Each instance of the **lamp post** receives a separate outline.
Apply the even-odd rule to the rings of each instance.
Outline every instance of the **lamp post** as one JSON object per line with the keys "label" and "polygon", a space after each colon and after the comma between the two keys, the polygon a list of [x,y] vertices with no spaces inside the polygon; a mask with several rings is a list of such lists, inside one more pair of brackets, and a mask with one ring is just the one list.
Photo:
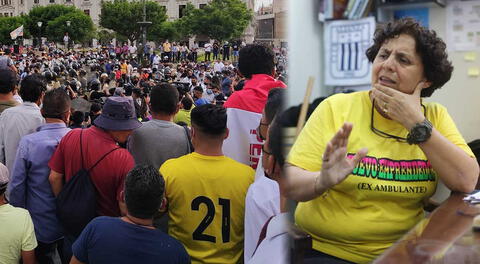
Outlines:
{"label": "lamp post", "polygon": [[69,48],[70,38],[70,34],[69,30],[70,32],[71,21],[69,20],[66,21],[67,29],[67,34],[64,38],[65,46],[68,51]]}
{"label": "lamp post", "polygon": [[38,29],[39,27],[38,40],[38,46],[41,47],[41,28],[43,23],[42,21],[38,21],[37,23]]}
{"label": "lamp post", "polygon": [[146,40],[147,30],[147,26],[151,25],[153,23],[149,21],[146,21],[146,4],[145,0],[143,0],[143,21],[137,23],[140,25],[142,33],[142,47],[143,55],[139,58],[142,59],[143,59],[145,55]]}

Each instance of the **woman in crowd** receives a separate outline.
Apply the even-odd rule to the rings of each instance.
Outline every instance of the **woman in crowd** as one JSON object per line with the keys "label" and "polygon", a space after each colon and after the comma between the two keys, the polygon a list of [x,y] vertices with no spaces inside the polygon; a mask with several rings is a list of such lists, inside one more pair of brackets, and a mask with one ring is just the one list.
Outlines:
{"label": "woman in crowd", "polygon": [[479,174],[478,164],[445,108],[437,103],[425,103],[422,98],[431,96],[435,90],[441,87],[450,79],[453,68],[447,57],[445,44],[435,33],[421,26],[413,19],[401,19],[378,28],[374,36],[374,44],[365,53],[372,64],[372,90],[332,96],[321,103],[312,115],[293,146],[287,161],[287,176],[279,181],[289,198],[299,201],[295,214],[295,223],[313,237],[313,250],[306,255],[306,263],[368,263],[378,256],[424,217],[423,202],[434,194],[439,179],[450,189],[467,193],[473,190]]}

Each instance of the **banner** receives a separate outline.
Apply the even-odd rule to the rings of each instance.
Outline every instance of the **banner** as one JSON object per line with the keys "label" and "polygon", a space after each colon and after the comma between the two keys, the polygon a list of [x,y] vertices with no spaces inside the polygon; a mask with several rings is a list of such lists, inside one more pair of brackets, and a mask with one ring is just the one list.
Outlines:
{"label": "banner", "polygon": [[374,16],[362,19],[356,20],[342,20],[330,21],[325,23],[324,39],[325,55],[325,84],[335,86],[342,85],[346,86],[370,84],[371,80],[371,66],[364,52],[373,44],[373,36],[375,28],[375,21]]}
{"label": "banner", "polygon": [[23,31],[24,27],[23,25],[19,27],[10,33],[11,39],[13,40],[17,38],[19,36],[23,36]]}

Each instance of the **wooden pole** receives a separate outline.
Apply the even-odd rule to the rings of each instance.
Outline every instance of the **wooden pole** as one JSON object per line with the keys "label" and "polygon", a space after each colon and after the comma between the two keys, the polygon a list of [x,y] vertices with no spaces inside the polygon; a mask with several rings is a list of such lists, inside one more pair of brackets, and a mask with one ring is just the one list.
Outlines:
{"label": "wooden pole", "polygon": [[298,136],[304,125],[305,125],[307,112],[308,111],[309,103],[314,82],[314,79],[311,75],[308,80],[307,86],[307,90],[306,90],[302,106],[300,112],[297,124],[295,136],[295,141]]}

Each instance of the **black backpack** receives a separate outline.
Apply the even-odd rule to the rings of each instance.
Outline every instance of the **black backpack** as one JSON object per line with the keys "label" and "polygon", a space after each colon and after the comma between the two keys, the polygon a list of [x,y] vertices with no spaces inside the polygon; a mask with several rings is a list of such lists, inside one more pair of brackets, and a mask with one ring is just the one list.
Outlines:
{"label": "black backpack", "polygon": [[94,218],[97,216],[96,211],[96,189],[90,177],[90,173],[108,154],[120,148],[114,148],[102,156],[93,166],[88,169],[84,169],[82,143],[82,139],[83,129],[80,135],[81,169],[65,184],[56,199],[57,212],[57,216],[64,229],[66,234],[78,237],[87,224]]}

